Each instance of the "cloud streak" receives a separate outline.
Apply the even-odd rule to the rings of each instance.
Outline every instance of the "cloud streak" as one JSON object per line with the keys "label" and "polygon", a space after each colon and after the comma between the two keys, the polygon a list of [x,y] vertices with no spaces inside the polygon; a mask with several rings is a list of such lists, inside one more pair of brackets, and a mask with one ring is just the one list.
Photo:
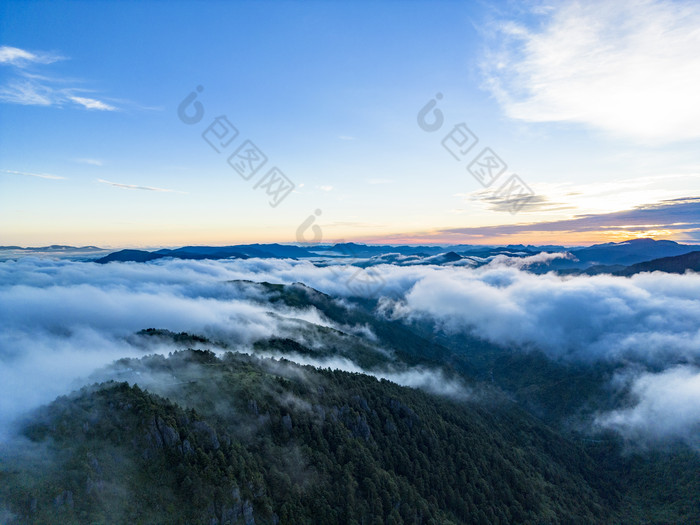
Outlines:
{"label": "cloud streak", "polygon": [[484,236],[490,237],[505,236],[535,232],[587,232],[598,233],[608,231],[624,230],[631,233],[638,232],[645,232],[652,228],[656,230],[666,230],[670,232],[683,232],[700,233],[700,197],[689,197],[678,199],[667,200],[657,203],[638,206],[630,210],[608,213],[583,215],[569,219],[545,222],[491,226],[441,229],[436,232],[437,235],[454,235],[479,237]]}
{"label": "cloud streak", "polygon": [[160,192],[179,193],[183,194],[187,192],[180,191],[171,189],[167,189],[155,187],[147,186],[134,185],[121,183],[113,182],[101,179],[97,179],[97,182],[113,186],[118,188],[130,190],[140,190]]}
{"label": "cloud streak", "polygon": [[28,176],[45,179],[54,180],[65,180],[66,177],[50,174],[44,173],[36,173],[20,171],[12,170],[0,169],[0,172],[16,175]]}
{"label": "cloud streak", "polygon": [[81,105],[87,109],[92,109],[106,111],[114,111],[117,109],[116,107],[103,102],[96,99],[84,97],[72,96],[67,97],[74,102]]}
{"label": "cloud streak", "polygon": [[32,63],[44,64],[48,64],[64,59],[61,56],[49,53],[41,52],[32,52],[18,48],[9,46],[0,46],[0,64],[7,64],[19,67],[22,67]]}
{"label": "cloud streak", "polygon": [[74,161],[81,164],[85,164],[99,167],[103,166],[103,162],[102,161],[98,159],[88,158],[75,158]]}

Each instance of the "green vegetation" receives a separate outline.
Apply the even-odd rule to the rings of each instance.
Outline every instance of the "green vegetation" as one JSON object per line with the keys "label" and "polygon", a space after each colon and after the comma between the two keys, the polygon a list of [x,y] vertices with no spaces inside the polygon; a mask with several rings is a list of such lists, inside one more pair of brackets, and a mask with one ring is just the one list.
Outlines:
{"label": "green vegetation", "polygon": [[212,343],[208,338],[183,332],[176,333],[166,329],[162,329],[148,328],[137,332],[136,335],[163,339],[179,345],[189,345],[201,343],[202,344],[210,344]]}
{"label": "green vegetation", "polygon": [[19,523],[158,523],[276,523],[481,523],[602,521],[618,498],[596,471],[594,463],[579,446],[564,439],[510,404],[458,403],[362,375],[306,367],[230,353],[219,359],[209,352],[183,350],[167,358],[152,356],[139,360],[123,360],[118,364],[150,377],[153,390],[168,394],[168,399],[122,383],[104,383],[61,398],[40,411],[24,431],[29,441],[27,454],[46,454],[52,462],[39,471],[12,464],[2,469],[2,501]]}
{"label": "green vegetation", "polygon": [[[469,336],[447,336],[419,323],[409,326],[376,315],[374,301],[359,301],[352,307],[301,284],[288,286],[237,281],[229,286],[258,287],[259,301],[281,302],[296,309],[313,306],[348,332],[301,322],[297,334],[255,342],[254,353],[350,359],[366,370],[407,370],[412,366],[428,367],[470,384],[478,394],[468,401],[440,397],[365,375],[300,366],[286,360],[189,349],[162,356],[120,360],[94,377],[117,377],[126,382],[100,382],[44,406],[25,421],[21,439],[0,456],[0,523],[42,523],[322,524],[567,523],[692,523],[700,521],[700,454],[679,443],[662,450],[630,449],[613,433],[592,436],[577,431],[589,415],[624,404],[626,392],[614,395],[606,388],[616,370],[613,364],[576,364],[554,361],[539,352],[515,353]],[[140,340],[159,340],[178,347],[229,347],[198,335],[151,328],[135,334]],[[373,335],[352,334],[352,327],[367,327]]]}

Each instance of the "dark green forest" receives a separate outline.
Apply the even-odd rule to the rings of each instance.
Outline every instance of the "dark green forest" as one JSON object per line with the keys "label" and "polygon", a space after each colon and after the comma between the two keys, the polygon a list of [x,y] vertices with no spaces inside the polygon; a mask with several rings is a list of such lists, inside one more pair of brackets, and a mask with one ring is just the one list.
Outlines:
{"label": "dark green forest", "polygon": [[155,394],[124,382],[106,382],[81,389],[42,408],[26,422],[16,462],[5,464],[0,472],[1,495],[8,523],[543,523],[690,522],[698,515],[698,456],[689,451],[667,452],[650,461],[623,455],[613,441],[592,446],[565,437],[505,399],[456,402],[365,375],[297,366],[290,362],[228,352],[220,357],[208,351],[184,350],[171,355],[119,361],[115,367],[141,376]]}

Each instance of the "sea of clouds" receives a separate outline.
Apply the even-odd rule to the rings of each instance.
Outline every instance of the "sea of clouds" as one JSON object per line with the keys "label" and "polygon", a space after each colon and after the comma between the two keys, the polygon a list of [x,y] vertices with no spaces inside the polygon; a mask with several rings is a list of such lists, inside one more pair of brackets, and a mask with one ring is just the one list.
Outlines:
{"label": "sea of clouds", "polygon": [[[655,441],[678,437],[692,441],[700,429],[700,275],[640,274],[631,277],[534,275],[507,258],[499,258],[480,268],[382,265],[371,268],[366,277],[379,285],[360,288],[350,285],[358,269],[353,267],[321,268],[307,261],[268,259],[209,261],[161,260],[145,263],[93,263],[28,257],[0,264],[0,427],[4,428],[19,415],[76,387],[96,369],[122,357],[143,356],[144,348],[133,343],[133,333],[151,327],[201,334],[244,350],[256,340],[289,334],[300,321],[338,328],[314,308],[293,309],[260,301],[259,289],[227,285],[232,279],[291,284],[298,281],[347,302],[358,292],[379,297],[379,314],[401,321],[427,321],[446,333],[467,333],[519,351],[542,350],[553,359],[590,362],[611,361],[629,364],[616,379],[617,386],[630,388],[635,403],[622,409],[598,415],[595,425],[616,430],[629,437]],[[428,369],[382,375],[403,384],[431,389],[446,382]],[[299,356],[288,356],[298,362],[358,371],[357,365],[347,359],[314,363]],[[166,346],[147,349],[166,353],[173,349]],[[459,385],[449,385],[448,389],[459,391]]]}

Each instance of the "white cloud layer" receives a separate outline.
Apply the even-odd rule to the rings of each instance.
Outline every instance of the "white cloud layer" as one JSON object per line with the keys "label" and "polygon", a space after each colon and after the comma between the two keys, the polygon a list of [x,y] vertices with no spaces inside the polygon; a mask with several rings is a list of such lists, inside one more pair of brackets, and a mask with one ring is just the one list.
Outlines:
{"label": "white cloud layer", "polygon": [[652,443],[669,439],[682,439],[700,451],[700,369],[692,366],[678,366],[659,373],[646,373],[634,379],[631,390],[637,402],[636,406],[611,412],[598,417],[596,423],[603,427],[614,429],[636,442]]}
{"label": "white cloud layer", "polygon": [[[180,265],[176,264],[144,265],[133,264],[107,265],[29,258],[0,263],[0,317],[2,321],[0,332],[0,429],[5,429],[8,422],[27,409],[49,401],[77,386],[76,380],[119,358],[143,355],[144,349],[130,343],[128,337],[138,330],[152,327],[203,334],[214,340],[245,347],[256,340],[273,336],[285,336],[300,320],[321,325],[328,324],[315,309],[293,309],[256,304],[247,299],[242,289],[225,284],[226,270],[213,264]],[[148,351],[168,351],[174,348],[149,348]]]}
{"label": "white cloud layer", "polygon": [[653,364],[665,363],[669,360],[700,360],[700,275],[640,274],[627,278],[602,275],[563,278],[553,274],[535,275],[502,265],[500,260],[472,271],[430,271],[406,294],[405,299],[386,306],[393,315],[400,318],[430,320],[447,332],[466,332],[500,345],[508,347],[540,349],[552,357],[590,361],[631,359]]}
{"label": "white cloud layer", "polygon": [[[634,438],[642,434],[653,440],[689,436],[698,425],[700,350],[700,274],[639,274],[632,277],[533,275],[501,258],[479,268],[381,265],[373,267],[384,283],[380,310],[398,319],[431,322],[441,331],[471,334],[516,351],[539,348],[554,359],[614,361],[628,367],[632,396],[630,408],[599,415],[597,423]],[[299,332],[300,320],[347,331],[347,327],[335,326],[314,309],[293,309],[261,302],[257,288],[225,283],[232,279],[291,284],[299,281],[343,300],[363,289],[346,284],[357,268],[320,268],[307,261],[260,259],[212,261],[160,260],[147,263],[120,263],[100,264],[28,258],[0,263],[0,414],[0,427],[23,410],[48,401],[75,386],[73,381],[120,357],[141,355],[144,349],[132,346],[127,336],[148,326],[195,333],[245,348],[258,339],[272,336],[283,337]],[[466,390],[429,370],[396,371],[379,374],[398,383],[454,395]],[[342,359],[314,364],[358,371],[356,363]],[[301,362],[308,358],[285,356]]]}
{"label": "white cloud layer", "polygon": [[622,0],[611,2],[600,0],[583,2],[568,0],[541,6],[537,9],[539,25],[526,26],[518,22],[501,22],[496,29],[498,42],[485,57],[484,66],[488,86],[511,118],[534,122],[576,122],[646,143],[682,141],[700,138],[700,107],[697,103],[697,86],[700,82],[700,3],[670,0]]}
{"label": "white cloud layer", "polygon": [[[131,337],[137,331],[150,327],[200,334],[239,350],[249,349],[255,341],[272,337],[290,337],[304,341],[307,323],[355,333],[371,341],[374,336],[369,328],[336,326],[314,308],[293,308],[261,301],[259,288],[242,285],[235,286],[225,281],[240,279],[292,283],[304,280],[329,287],[342,287],[333,278],[343,272],[318,268],[307,262],[273,260],[205,261],[163,260],[147,264],[131,263],[100,264],[27,257],[0,263],[0,435],[18,415],[77,387],[96,369],[123,357],[138,357],[147,352],[169,352],[175,347],[157,338],[145,348]],[[434,376],[429,370],[403,371],[385,375],[402,384],[436,390],[443,394],[458,395],[459,385]]]}

